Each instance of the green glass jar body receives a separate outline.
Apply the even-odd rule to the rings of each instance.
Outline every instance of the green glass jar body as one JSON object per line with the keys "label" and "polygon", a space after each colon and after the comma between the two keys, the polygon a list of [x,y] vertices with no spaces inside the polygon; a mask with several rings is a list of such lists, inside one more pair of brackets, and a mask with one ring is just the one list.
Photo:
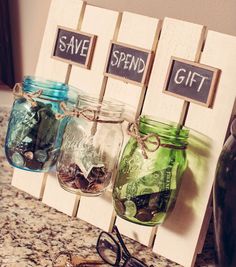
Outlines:
{"label": "green glass jar body", "polygon": [[[22,85],[18,85],[19,91],[12,107],[5,144],[5,151],[7,159],[12,166],[25,170],[39,172],[46,172],[54,166],[58,157],[62,139],[63,132],[66,124],[66,119],[62,120],[57,120],[54,114],[61,113],[60,104],[62,102],[68,102],[68,94],[69,86],[63,83],[43,79],[31,76],[26,76],[23,81]],[[40,94],[36,93],[41,90]]]}
{"label": "green glass jar body", "polygon": [[144,158],[142,150],[136,138],[132,137],[129,140],[123,152],[121,159],[117,176],[115,180],[113,191],[113,202],[117,215],[127,220],[135,223],[149,226],[153,226],[162,223],[174,205],[179,187],[181,182],[181,177],[187,165],[186,156],[186,152],[187,140],[189,131],[185,128],[181,128],[174,124],[159,122],[148,116],[141,116],[139,123],[139,132],[142,137],[146,136],[150,134],[155,134],[159,137],[160,145],[155,152],[153,136],[145,140],[147,148],[151,151],[146,150],[148,159]]}

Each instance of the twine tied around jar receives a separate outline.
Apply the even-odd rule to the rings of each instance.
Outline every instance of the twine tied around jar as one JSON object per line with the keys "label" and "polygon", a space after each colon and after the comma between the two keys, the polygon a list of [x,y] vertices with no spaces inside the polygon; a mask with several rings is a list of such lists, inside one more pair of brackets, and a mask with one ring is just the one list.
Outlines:
{"label": "twine tied around jar", "polygon": [[118,120],[103,120],[98,118],[100,117],[96,114],[99,113],[99,109],[98,111],[88,108],[85,108],[81,110],[79,110],[76,108],[71,109],[71,110],[67,108],[66,104],[64,102],[60,102],[60,107],[63,112],[63,114],[58,113],[56,114],[55,115],[56,119],[60,120],[61,119],[68,116],[72,117],[76,117],[78,118],[81,116],[90,121],[106,123],[121,123],[125,120],[122,119]]}
{"label": "twine tied around jar", "polygon": [[[145,159],[148,159],[147,152],[145,151],[154,152],[159,148],[160,144],[160,139],[158,135],[153,133],[143,136],[140,135],[138,124],[139,126],[139,120],[136,122],[130,122],[128,125],[127,130],[127,134],[135,138],[140,146],[142,151],[142,154]],[[153,147],[152,149],[148,147],[147,143],[154,145],[154,149]],[[151,141],[150,139],[152,136],[155,140],[156,141]]]}
{"label": "twine tied around jar", "polygon": [[42,89],[37,90],[36,92],[28,93],[27,93],[23,91],[21,83],[16,83],[14,87],[13,88],[13,94],[16,98],[20,98],[22,97],[26,99],[26,101],[30,103],[32,107],[36,107],[37,106],[37,102],[33,99],[38,97],[39,97],[39,95],[40,97],[43,91]]}
{"label": "twine tied around jar", "polygon": [[[163,147],[182,150],[186,149],[186,146],[185,145],[181,146],[177,146],[172,144],[162,144],[160,138],[158,134],[154,133],[150,133],[146,135],[142,136],[139,131],[139,120],[137,120],[137,121],[129,123],[127,129],[127,134],[130,136],[134,137],[137,141],[141,148],[143,157],[146,159],[148,159],[147,151],[150,152],[155,152],[160,146]],[[148,144],[150,144],[154,146],[153,148],[148,147]],[[156,140],[151,140],[149,139],[153,138]]]}
{"label": "twine tied around jar", "polygon": [[82,116],[88,120],[91,121],[95,121],[96,119],[96,115],[95,111],[87,108],[80,111],[79,110],[75,108],[71,109],[71,110],[67,108],[66,104],[63,102],[61,102],[60,105],[60,107],[63,112],[63,114],[58,114],[60,113],[55,114],[56,119],[60,120],[61,119],[68,116],[73,117],[78,117]]}

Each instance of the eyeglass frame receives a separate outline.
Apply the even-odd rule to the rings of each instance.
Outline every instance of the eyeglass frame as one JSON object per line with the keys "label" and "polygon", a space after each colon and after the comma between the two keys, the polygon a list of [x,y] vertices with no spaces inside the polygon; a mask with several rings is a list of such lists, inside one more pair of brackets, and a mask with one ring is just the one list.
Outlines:
{"label": "eyeglass frame", "polygon": [[[116,225],[113,226],[113,231],[115,231],[116,236],[118,239],[120,243],[120,245],[111,234],[111,233],[103,231],[100,234],[97,241],[96,248],[97,252],[99,255],[103,260],[105,262],[112,266],[118,266],[122,258],[124,261],[124,262],[122,266],[125,266],[128,262],[130,259],[134,259],[142,264],[144,265],[142,266],[149,267],[145,263],[133,256],[131,254],[128,250],[124,242],[118,229]],[[99,249],[99,243],[100,239],[103,234],[105,234],[109,236],[114,242],[117,247],[118,251],[116,252],[117,256],[115,264],[112,264],[109,262],[100,254]],[[123,251],[122,253],[121,249],[122,247]],[[122,256],[124,255],[125,257],[123,258]]]}

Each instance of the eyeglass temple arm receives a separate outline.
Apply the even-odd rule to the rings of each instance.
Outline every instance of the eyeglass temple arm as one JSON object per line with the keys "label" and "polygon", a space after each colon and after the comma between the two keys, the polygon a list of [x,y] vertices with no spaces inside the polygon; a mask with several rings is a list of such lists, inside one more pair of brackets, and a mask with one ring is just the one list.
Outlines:
{"label": "eyeglass temple arm", "polygon": [[131,257],[131,255],[126,246],[117,227],[115,224],[113,227],[113,230],[115,230],[117,237],[124,251],[127,255],[127,256]]}

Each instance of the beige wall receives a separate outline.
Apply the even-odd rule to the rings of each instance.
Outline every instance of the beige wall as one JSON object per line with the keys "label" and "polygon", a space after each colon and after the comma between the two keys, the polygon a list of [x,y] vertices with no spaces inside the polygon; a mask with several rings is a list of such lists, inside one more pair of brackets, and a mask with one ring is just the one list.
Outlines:
{"label": "beige wall", "polygon": [[[124,11],[124,10],[155,17],[162,19],[163,17],[167,16],[205,25],[210,29],[234,35],[236,35],[236,18],[235,14],[236,8],[236,0],[87,0],[87,3],[119,11]],[[46,20],[47,15],[51,0],[9,0],[11,9],[12,32],[16,76],[16,80],[21,80],[23,75],[33,74],[35,69],[36,64]]]}
{"label": "beige wall", "polygon": [[34,72],[41,43],[43,34],[48,12],[51,0],[9,0],[11,21],[12,34],[13,50],[14,63],[15,75],[16,81],[21,81],[24,75],[29,75],[34,74]]}

